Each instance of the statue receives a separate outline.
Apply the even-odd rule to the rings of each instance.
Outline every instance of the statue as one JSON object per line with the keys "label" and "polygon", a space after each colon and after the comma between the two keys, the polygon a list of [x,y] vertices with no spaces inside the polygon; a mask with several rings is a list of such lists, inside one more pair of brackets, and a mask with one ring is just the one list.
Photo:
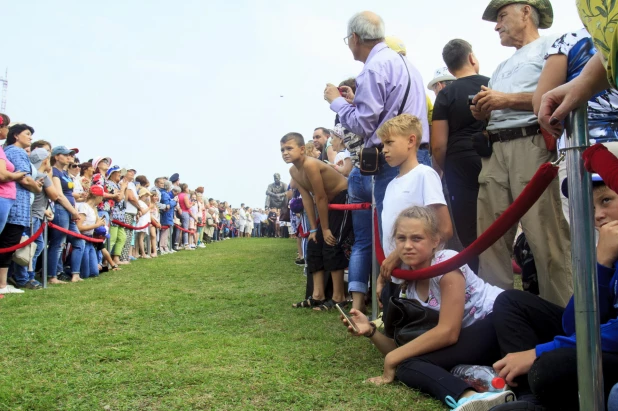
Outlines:
{"label": "statue", "polygon": [[286,194],[287,184],[281,182],[281,178],[279,173],[275,173],[273,177],[274,177],[274,183],[270,184],[267,189],[266,194],[266,202],[265,206],[267,210],[272,207],[279,209],[282,208],[285,202]]}

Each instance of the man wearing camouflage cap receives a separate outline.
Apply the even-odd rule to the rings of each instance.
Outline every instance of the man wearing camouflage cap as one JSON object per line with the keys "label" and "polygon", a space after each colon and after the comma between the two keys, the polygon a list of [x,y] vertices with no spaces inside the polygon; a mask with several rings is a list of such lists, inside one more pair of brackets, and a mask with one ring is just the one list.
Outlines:
{"label": "man wearing camouflage cap", "polygon": [[[476,119],[487,121],[487,135],[493,146],[493,152],[490,157],[482,158],[482,168],[479,178],[479,192],[477,204],[477,233],[482,234],[504,212],[519,195],[542,163],[556,160],[557,152],[548,150],[537,119],[532,110],[532,95],[536,88],[544,62],[544,56],[556,37],[540,37],[538,30],[551,27],[553,19],[553,11],[549,0],[492,0],[483,14],[483,19],[494,23],[502,45],[517,49],[512,57],[500,64],[492,76],[488,87],[483,87],[473,100],[472,113]],[[541,297],[562,307],[566,305],[572,293],[572,280],[570,260],[570,235],[568,226],[560,207],[559,184],[556,178],[540,198],[521,220],[523,229],[535,259]],[[480,276],[494,285],[507,289],[513,288],[513,271],[511,265],[511,258],[516,226],[480,256]]]}

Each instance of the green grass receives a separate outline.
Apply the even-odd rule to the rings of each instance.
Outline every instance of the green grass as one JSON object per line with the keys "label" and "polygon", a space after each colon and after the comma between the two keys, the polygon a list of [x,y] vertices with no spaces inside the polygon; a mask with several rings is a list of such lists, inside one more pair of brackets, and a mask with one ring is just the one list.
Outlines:
{"label": "green grass", "polygon": [[364,379],[381,374],[383,361],[377,350],[364,338],[354,338],[348,335],[335,313],[321,313],[291,308],[291,303],[303,299],[305,283],[301,268],[294,265],[295,245],[291,239],[235,239],[193,252],[186,251],[153,260],[140,260],[119,272],[103,274],[100,278],[18,295],[8,295],[0,301],[0,339],[3,352],[0,358],[0,410],[230,410],[234,409],[295,410],[442,410],[440,403],[400,384],[378,387],[364,383]]}

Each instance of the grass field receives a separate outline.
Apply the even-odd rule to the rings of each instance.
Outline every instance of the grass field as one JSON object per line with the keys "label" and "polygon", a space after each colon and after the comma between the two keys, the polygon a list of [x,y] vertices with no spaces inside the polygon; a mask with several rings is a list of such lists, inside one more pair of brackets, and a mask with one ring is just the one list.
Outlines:
{"label": "grass field", "polygon": [[365,384],[364,379],[381,374],[383,361],[379,353],[366,339],[348,336],[335,313],[321,313],[291,308],[291,304],[303,299],[305,280],[301,268],[294,265],[295,245],[291,239],[234,239],[192,252],[186,251],[152,260],[140,260],[118,272],[103,274],[100,278],[18,295],[8,295],[0,301],[0,337],[3,353],[0,357],[0,410],[306,410],[442,410],[440,403],[399,384],[381,387]]}

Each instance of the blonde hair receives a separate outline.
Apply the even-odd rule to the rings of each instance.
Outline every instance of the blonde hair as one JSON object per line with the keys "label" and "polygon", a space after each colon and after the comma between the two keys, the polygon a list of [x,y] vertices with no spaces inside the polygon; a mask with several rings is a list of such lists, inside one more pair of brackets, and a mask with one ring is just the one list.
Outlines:
{"label": "blonde hair", "polygon": [[317,158],[317,152],[314,143],[311,141],[305,143],[305,155],[311,157]]}
{"label": "blonde hair", "polygon": [[407,137],[413,134],[416,136],[416,147],[419,148],[422,140],[423,130],[420,120],[415,116],[405,113],[388,120],[382,124],[377,131],[377,134],[382,141],[389,137],[395,135],[405,137]]}
{"label": "blonde hair", "polygon": [[438,220],[434,211],[429,207],[417,206],[413,206],[403,210],[396,219],[394,223],[391,241],[395,241],[398,228],[403,219],[415,219],[419,220],[423,223],[426,233],[433,238],[439,237],[441,241],[441,244],[436,249],[440,249],[442,245],[442,240],[440,234]]}

